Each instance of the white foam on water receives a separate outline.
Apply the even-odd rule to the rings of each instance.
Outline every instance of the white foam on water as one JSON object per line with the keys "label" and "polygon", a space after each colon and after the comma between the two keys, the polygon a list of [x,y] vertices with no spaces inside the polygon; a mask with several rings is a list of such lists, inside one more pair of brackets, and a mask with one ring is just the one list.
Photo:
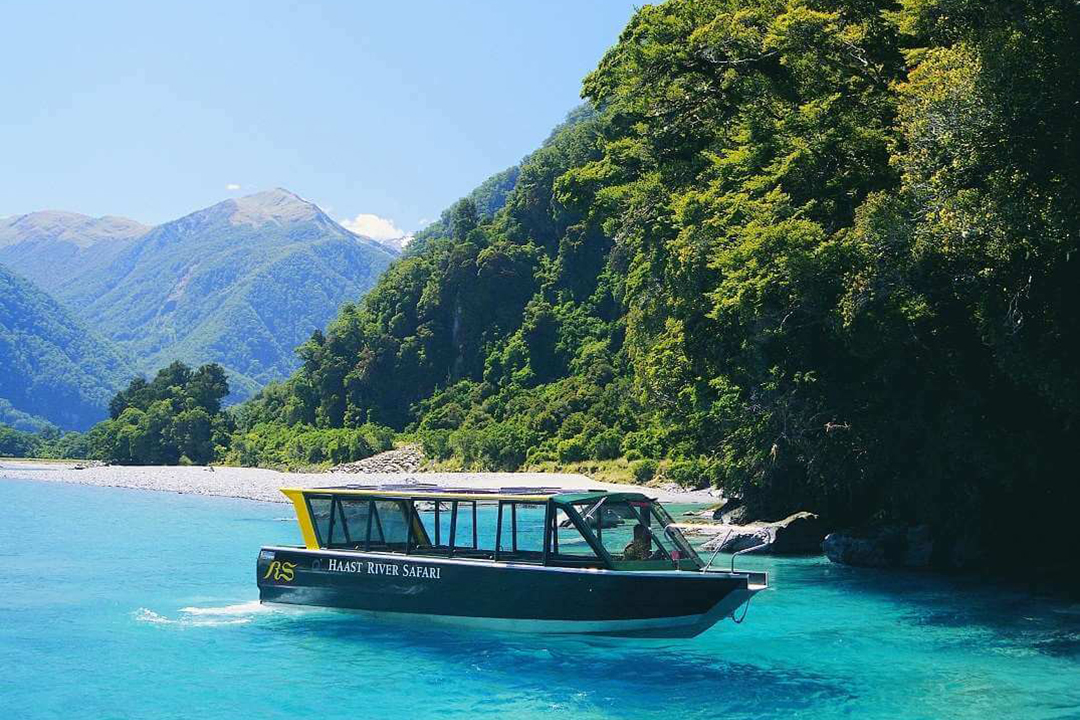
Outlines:
{"label": "white foam on water", "polygon": [[188,615],[201,616],[226,616],[249,615],[268,612],[272,612],[275,609],[256,600],[247,602],[219,607],[185,607],[180,609],[180,612]]}
{"label": "white foam on water", "polygon": [[245,624],[250,622],[252,618],[246,617],[216,618],[212,617],[193,617],[169,618],[146,608],[140,608],[134,613],[135,621],[158,625],[198,627],[207,627]]}
{"label": "white foam on water", "polygon": [[170,624],[176,622],[146,608],[139,608],[134,614],[137,621],[159,624]]}

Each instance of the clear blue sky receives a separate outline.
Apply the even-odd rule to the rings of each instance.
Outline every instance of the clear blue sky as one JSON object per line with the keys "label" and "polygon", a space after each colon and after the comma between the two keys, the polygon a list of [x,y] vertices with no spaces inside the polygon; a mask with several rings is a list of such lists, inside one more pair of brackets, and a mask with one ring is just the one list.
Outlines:
{"label": "clear blue sky", "polygon": [[535,147],[579,100],[580,81],[615,41],[638,3],[613,0],[427,0],[312,2],[25,2],[4,4],[0,65],[5,68],[0,133],[0,216],[45,209],[124,215],[150,224],[169,220],[228,197],[281,185],[327,208],[336,219],[370,212],[413,231],[491,174],[513,164]]}

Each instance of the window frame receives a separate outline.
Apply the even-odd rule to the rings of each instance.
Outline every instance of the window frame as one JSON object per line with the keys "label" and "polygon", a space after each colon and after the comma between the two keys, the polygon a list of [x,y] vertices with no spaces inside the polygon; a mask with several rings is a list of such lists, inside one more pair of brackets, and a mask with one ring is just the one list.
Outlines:
{"label": "window frame", "polygon": [[[547,501],[548,509],[545,524],[544,564],[550,566],[564,566],[568,567],[598,565],[607,569],[614,569],[614,563],[612,557],[599,541],[575,507],[569,503],[556,503],[553,498]],[[559,510],[562,510],[573,526],[582,537],[593,552],[595,558],[590,558],[561,555],[559,551],[557,519]]]}

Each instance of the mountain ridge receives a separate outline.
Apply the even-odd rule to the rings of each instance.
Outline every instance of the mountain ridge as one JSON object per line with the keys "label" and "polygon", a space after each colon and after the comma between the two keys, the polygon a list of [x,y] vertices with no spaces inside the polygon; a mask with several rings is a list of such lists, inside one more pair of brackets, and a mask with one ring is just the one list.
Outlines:
{"label": "mountain ridge", "polygon": [[0,219],[0,247],[11,245],[30,239],[50,239],[70,242],[80,247],[88,247],[98,242],[122,239],[132,239],[148,232],[152,227],[122,216],[108,215],[94,217],[75,212],[62,210],[42,210]]}
{"label": "mountain ridge", "polygon": [[177,359],[194,364],[219,361],[229,372],[240,398],[271,381],[285,376],[299,364],[292,350],[331,318],[340,304],[358,299],[397,255],[379,243],[344,229],[316,205],[287,190],[280,188],[226,200],[157,226],[127,245],[106,268],[60,290],[59,297],[139,360],[138,367],[146,373]]}
{"label": "mountain ridge", "polygon": [[150,231],[151,227],[125,217],[109,215],[96,218],[68,211],[45,210],[10,217],[0,220],[0,262],[50,293],[56,294],[79,277],[105,268],[138,238]]}
{"label": "mountain ridge", "polygon": [[229,372],[237,397],[245,397],[270,381],[287,376],[298,364],[293,350],[315,330],[323,328],[342,303],[358,300],[400,251],[343,227],[314,203],[285,188],[278,187],[236,198],[229,198],[152,227],[113,214],[97,218],[66,211],[37,211],[0,220],[0,262],[59,301],[85,323],[99,330],[124,351],[139,359],[134,368],[147,374],[177,359],[194,364],[219,361]]}

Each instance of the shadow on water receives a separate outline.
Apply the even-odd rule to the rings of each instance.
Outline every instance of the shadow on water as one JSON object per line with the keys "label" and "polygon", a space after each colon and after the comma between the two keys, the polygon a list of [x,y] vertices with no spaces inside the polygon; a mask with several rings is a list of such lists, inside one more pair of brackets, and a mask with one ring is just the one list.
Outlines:
{"label": "shadow on water", "polygon": [[343,654],[359,650],[394,656],[421,667],[448,666],[446,677],[463,676],[480,677],[505,689],[535,695],[540,692],[555,705],[587,687],[597,700],[634,696],[637,705],[655,703],[658,712],[668,703],[689,698],[708,698],[711,712],[745,713],[756,707],[810,708],[828,704],[842,704],[854,698],[848,682],[841,678],[785,667],[768,667],[722,658],[682,641],[640,640],[578,636],[545,636],[472,630],[440,625],[419,625],[408,620],[363,618],[347,613],[315,611],[277,614],[260,618],[259,624],[292,643],[310,643],[337,648]]}
{"label": "shadow on water", "polygon": [[[771,558],[760,556],[753,565],[753,569],[768,569],[776,595],[787,595],[786,602],[792,602],[803,591],[828,591],[836,600],[838,609],[848,598],[874,599],[879,606],[890,611],[896,622],[924,632],[938,630],[969,631],[1001,646],[1017,646],[1058,658],[1080,658],[1080,606],[1058,599],[1040,597],[1015,586],[971,575],[952,576],[933,572],[856,568],[833,564],[823,558]],[[942,632],[940,637],[963,643],[968,634]]]}

